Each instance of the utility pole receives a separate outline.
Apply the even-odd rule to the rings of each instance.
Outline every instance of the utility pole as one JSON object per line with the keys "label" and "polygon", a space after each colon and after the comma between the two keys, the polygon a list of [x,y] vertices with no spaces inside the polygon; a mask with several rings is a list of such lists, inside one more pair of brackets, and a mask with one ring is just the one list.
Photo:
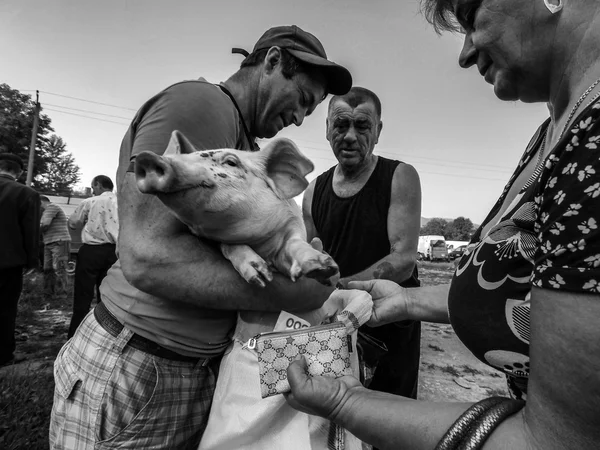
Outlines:
{"label": "utility pole", "polygon": [[37,134],[39,122],[39,113],[40,109],[39,98],[39,92],[40,91],[36,90],[36,102],[34,110],[34,120],[30,147],[28,165],[26,181],[26,186],[31,186],[32,182],[34,164],[35,150],[37,139]]}

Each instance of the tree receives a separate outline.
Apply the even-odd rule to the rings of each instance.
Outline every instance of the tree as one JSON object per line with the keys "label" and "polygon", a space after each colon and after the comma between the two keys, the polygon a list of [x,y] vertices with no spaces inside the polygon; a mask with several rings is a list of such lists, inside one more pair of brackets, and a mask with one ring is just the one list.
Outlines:
{"label": "tree", "polygon": [[449,224],[448,221],[442,218],[431,218],[422,228],[421,226],[420,235],[441,235],[446,237],[446,230]]}
{"label": "tree", "polygon": [[[11,89],[8,84],[0,84],[0,146],[2,150],[17,155],[27,164],[29,157],[29,150],[33,125],[35,104],[30,95],[21,94],[18,90]],[[43,149],[48,141],[47,134],[55,130],[51,127],[50,117],[40,113],[33,171],[33,176],[46,171],[46,160],[43,156]]]}
{"label": "tree", "polygon": [[467,218],[461,216],[453,220],[447,227],[446,231],[448,235],[445,235],[446,239],[453,240],[466,241],[470,240],[470,238],[474,230],[474,226],[471,220]]}
{"label": "tree", "polygon": [[[51,119],[46,115],[40,112],[36,145],[34,154],[33,177],[32,187],[38,190],[53,191],[60,193],[70,192],[79,179],[79,169],[70,153],[66,152],[65,145],[61,138],[55,135],[48,136],[54,130],[51,125]],[[23,94],[6,84],[0,84],[0,150],[15,154],[21,158],[27,166],[34,118],[35,102],[30,95]],[[21,179],[27,178],[25,172]]]}
{"label": "tree", "polygon": [[35,177],[35,186],[38,190],[46,192],[53,192],[58,194],[67,195],[71,193],[74,185],[80,181],[79,168],[75,163],[72,155],[66,151],[66,145],[60,137],[52,134],[45,149],[45,155],[48,161],[46,165],[46,171],[40,174]]}

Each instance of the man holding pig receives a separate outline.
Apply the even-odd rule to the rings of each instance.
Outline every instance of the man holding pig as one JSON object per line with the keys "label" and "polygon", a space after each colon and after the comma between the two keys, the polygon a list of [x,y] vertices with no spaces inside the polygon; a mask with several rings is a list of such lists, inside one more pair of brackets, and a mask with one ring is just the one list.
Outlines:
{"label": "man holding pig", "polygon": [[74,336],[59,353],[55,365],[56,389],[50,429],[51,448],[88,448],[95,445],[134,448],[196,448],[204,430],[213,395],[220,358],[230,341],[238,310],[293,311],[319,308],[333,290],[304,277],[294,283],[278,274],[264,289],[247,284],[223,257],[214,243],[198,239],[153,196],[145,196],[137,188],[131,164],[136,154],[145,151],[163,154],[172,132],[179,129],[198,150],[225,148],[254,151],[256,138],[270,138],[290,124],[301,125],[328,94],[343,94],[351,88],[352,80],[348,70],[328,60],[322,45],[315,36],[295,26],[270,28],[259,40],[238,71],[224,83],[216,86],[203,79],[178,83],[166,89],[145,103],[136,115],[122,142],[117,178],[120,228],[118,249],[119,260],[108,273],[101,287],[102,302],[84,320]]}

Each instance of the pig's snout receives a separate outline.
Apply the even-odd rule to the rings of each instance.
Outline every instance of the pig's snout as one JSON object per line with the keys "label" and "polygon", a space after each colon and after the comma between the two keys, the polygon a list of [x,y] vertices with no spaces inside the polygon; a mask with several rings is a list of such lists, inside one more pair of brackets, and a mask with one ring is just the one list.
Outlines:
{"label": "pig's snout", "polygon": [[175,180],[175,174],[171,164],[162,157],[152,152],[141,152],[136,156],[134,169],[138,188],[142,193],[149,193],[149,194],[169,192],[172,188]]}

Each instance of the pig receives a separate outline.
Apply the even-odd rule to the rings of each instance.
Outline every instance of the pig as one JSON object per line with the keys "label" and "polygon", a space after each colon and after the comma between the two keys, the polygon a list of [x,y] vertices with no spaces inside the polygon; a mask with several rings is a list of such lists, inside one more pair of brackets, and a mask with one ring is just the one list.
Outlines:
{"label": "pig", "polygon": [[221,252],[248,283],[263,287],[273,279],[273,269],[295,281],[302,276],[310,277],[330,286],[340,270],[330,256],[315,249],[306,241],[307,236],[300,209],[293,198],[303,192],[309,184],[305,176],[315,168],[291,140],[284,138],[275,139],[258,152],[224,149],[198,151],[182,133],[174,130],[163,156],[150,152],[141,152],[135,157],[134,169],[137,187],[142,193],[155,195],[194,235],[219,242]]}

